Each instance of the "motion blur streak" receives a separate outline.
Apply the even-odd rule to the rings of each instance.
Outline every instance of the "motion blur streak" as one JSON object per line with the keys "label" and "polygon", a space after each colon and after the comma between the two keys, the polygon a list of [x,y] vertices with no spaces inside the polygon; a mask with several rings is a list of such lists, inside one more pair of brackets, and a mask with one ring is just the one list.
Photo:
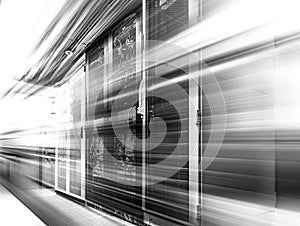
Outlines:
{"label": "motion blur streak", "polygon": [[[121,219],[109,220],[109,225],[127,222],[137,225],[207,225],[242,226],[259,225],[263,226],[300,225],[300,88],[300,26],[300,0],[192,0],[110,1],[66,0],[61,3],[55,2],[57,9],[51,20],[30,49],[26,63],[21,62],[22,72],[10,77],[8,86],[0,88],[0,171],[3,184],[39,213],[45,223],[54,216],[49,213],[54,212],[68,225],[85,225],[84,217],[74,220],[63,205],[54,206],[46,197],[54,196],[54,191],[93,209],[101,210]],[[43,200],[43,205],[37,204],[38,200]],[[52,193],[45,193],[47,187]],[[206,152],[208,145],[213,148]]]}

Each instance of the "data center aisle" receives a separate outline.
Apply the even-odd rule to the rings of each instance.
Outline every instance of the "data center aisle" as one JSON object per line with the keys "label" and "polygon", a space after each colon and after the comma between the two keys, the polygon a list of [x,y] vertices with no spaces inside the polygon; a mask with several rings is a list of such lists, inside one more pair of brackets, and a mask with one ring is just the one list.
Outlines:
{"label": "data center aisle", "polygon": [[28,226],[39,226],[46,225],[34,214],[21,202],[5,188],[0,184],[0,225],[5,226],[13,226],[17,225]]}
{"label": "data center aisle", "polygon": [[61,196],[56,194],[53,190],[49,189],[34,189],[36,190],[31,190],[30,194],[37,199],[47,204],[48,208],[57,210],[60,214],[60,216],[65,218],[65,220],[70,219],[74,222],[69,221],[66,225],[98,226],[133,226],[132,224],[124,221],[120,219],[106,213],[94,210],[95,209],[90,208],[80,205],[73,201],[67,199]]}
{"label": "data center aisle", "polygon": [[[132,224],[106,213],[81,205],[58,194],[52,189],[41,188],[35,188],[25,189],[12,183],[6,179],[0,177],[0,226],[13,226],[18,225],[27,226],[43,225],[58,226],[62,225],[71,226],[132,226]],[[20,177],[17,181],[21,181]]]}

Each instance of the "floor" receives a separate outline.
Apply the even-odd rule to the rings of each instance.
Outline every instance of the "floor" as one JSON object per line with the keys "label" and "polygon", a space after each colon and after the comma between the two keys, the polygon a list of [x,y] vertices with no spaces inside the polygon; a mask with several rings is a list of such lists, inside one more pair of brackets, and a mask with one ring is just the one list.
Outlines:
{"label": "floor", "polygon": [[41,226],[46,225],[34,214],[20,201],[13,195],[4,187],[0,184],[0,224],[4,226],[8,225],[11,226],[18,225],[27,226]]}
{"label": "floor", "polygon": [[106,213],[94,210],[70,200],[58,194],[51,189],[39,189],[21,190],[16,186],[4,180],[2,180],[0,184],[0,226],[20,226],[18,225],[26,226],[38,226],[42,225],[59,226],[124,226],[132,226],[132,224]]}
{"label": "floor", "polygon": [[74,220],[78,225],[91,226],[129,226],[133,225],[129,223],[108,214],[98,211],[94,211],[75,202],[67,199],[57,194],[50,189],[39,189],[31,191],[34,197],[37,197],[47,201],[49,205],[57,210],[64,216],[69,219],[70,218]]}

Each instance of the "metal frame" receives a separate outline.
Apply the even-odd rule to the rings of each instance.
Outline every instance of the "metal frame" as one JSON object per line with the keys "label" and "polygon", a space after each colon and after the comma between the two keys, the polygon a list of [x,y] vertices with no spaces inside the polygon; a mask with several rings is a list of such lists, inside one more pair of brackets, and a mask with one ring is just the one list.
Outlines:
{"label": "metal frame", "polygon": [[[55,190],[80,199],[85,199],[85,169],[86,171],[85,164],[85,131],[84,129],[82,130],[81,145],[81,168],[80,166],[81,171],[80,175],[81,183],[81,195],[79,196],[70,192],[70,142],[69,144],[70,138],[70,127],[69,123],[67,127],[68,133],[67,138],[68,136],[68,138],[66,154],[66,189],[64,190],[58,187],[58,148],[57,149],[56,147],[55,160]],[[70,103],[70,84],[78,79],[82,79],[81,92],[81,128],[86,128],[85,127],[85,121],[86,123],[85,116],[85,106],[83,106],[85,102],[85,73],[84,68],[81,68],[73,74],[70,78],[67,83],[63,85],[63,88],[67,89],[67,103]],[[68,105],[67,110],[67,114],[69,117],[70,113],[70,108]]]}
{"label": "metal frame", "polygon": [[[193,107],[191,103],[196,104],[201,113],[202,105],[202,97],[201,90],[191,80],[189,83],[189,219],[191,223],[199,223],[199,207],[202,207],[203,203],[202,188],[202,174],[201,165],[202,157],[201,143],[202,137],[201,128],[197,126],[198,117],[197,116],[197,112],[192,111]],[[137,65],[136,71],[141,73],[141,79],[143,90],[141,91],[145,104],[143,110],[143,139],[142,148],[143,152],[142,163],[142,209],[145,213],[146,183],[147,178],[146,165],[146,153],[147,145],[145,137],[147,113],[146,93],[147,81],[147,75],[145,69],[147,67],[146,62],[147,57],[145,47],[147,38],[146,9],[147,0],[142,0],[142,10],[136,10],[136,17],[137,24],[136,29],[136,39],[137,43],[141,42],[142,44],[141,48],[136,48],[137,56],[141,55],[141,65]],[[81,101],[82,125],[81,152],[81,198],[86,199],[86,164],[87,136],[85,128],[87,127],[88,113],[87,103],[89,103],[89,79],[88,81],[89,72],[88,65],[85,73],[81,71],[79,76],[83,76],[82,96]],[[108,75],[112,72],[113,67],[112,32],[96,43],[103,43],[104,47],[104,83],[106,83],[108,79]],[[201,10],[202,0],[189,0],[189,24],[192,25],[200,20],[202,14]],[[62,191],[66,194],[79,197],[69,192],[70,174],[70,161],[69,163],[70,152],[68,147],[67,153],[66,178],[66,191]],[[58,186],[57,182],[58,174],[58,154],[56,150],[55,159],[55,189],[61,191]],[[104,95],[107,96],[107,87],[104,85]],[[144,222],[147,223],[147,216],[144,215]],[[69,82],[76,77],[77,72],[69,81]],[[197,145],[191,145],[191,143],[195,143],[196,140]],[[87,66],[88,64],[88,57],[86,57]],[[201,52],[198,53],[201,59]],[[201,212],[200,215],[202,215],[202,208],[200,208]],[[198,130],[198,134],[194,132]],[[201,84],[201,77],[199,83]],[[195,153],[195,147],[197,151]]]}
{"label": "metal frame", "polygon": [[[66,192],[62,189],[58,187],[58,179],[59,171],[58,173],[59,169],[58,170],[59,166],[59,158],[58,154],[59,152],[60,138],[58,139],[56,139],[56,143],[55,160],[55,190],[57,191],[64,192],[64,193]],[[60,119],[59,121],[57,117],[56,120],[58,131],[56,131],[58,135],[60,132],[61,127],[60,122],[61,124]],[[56,104],[56,111],[59,112],[58,106]],[[66,86],[63,86],[63,89],[66,89]],[[58,102],[61,104],[61,101]],[[67,185],[66,183],[66,187],[67,189]],[[61,91],[65,92],[64,90]]]}
{"label": "metal frame", "polygon": [[[203,211],[202,180],[203,182],[201,164],[202,158],[202,147],[201,143],[202,139],[202,124],[201,120],[202,104],[202,92],[200,88],[202,84],[201,79],[201,75],[199,79],[199,74],[193,74],[195,70],[198,73],[202,68],[202,62],[198,62],[200,63],[195,66],[190,66],[189,81],[189,219],[190,223],[198,225],[202,225]],[[190,27],[201,21],[202,0],[189,0],[189,25]],[[193,58],[198,57],[202,60],[201,50],[198,52],[193,54],[190,58],[190,65],[193,65]]]}

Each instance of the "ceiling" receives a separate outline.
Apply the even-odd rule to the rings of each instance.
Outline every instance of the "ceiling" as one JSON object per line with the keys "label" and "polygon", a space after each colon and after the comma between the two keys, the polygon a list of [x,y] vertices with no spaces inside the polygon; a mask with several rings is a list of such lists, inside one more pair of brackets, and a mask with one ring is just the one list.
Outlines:
{"label": "ceiling", "polygon": [[20,0],[0,0],[0,29],[1,33],[0,38],[0,95],[6,92],[15,83],[17,79],[21,78],[30,63],[30,56],[35,45],[39,40],[44,31],[50,23],[55,17],[60,8],[65,4],[65,0],[28,0],[24,1]]}

